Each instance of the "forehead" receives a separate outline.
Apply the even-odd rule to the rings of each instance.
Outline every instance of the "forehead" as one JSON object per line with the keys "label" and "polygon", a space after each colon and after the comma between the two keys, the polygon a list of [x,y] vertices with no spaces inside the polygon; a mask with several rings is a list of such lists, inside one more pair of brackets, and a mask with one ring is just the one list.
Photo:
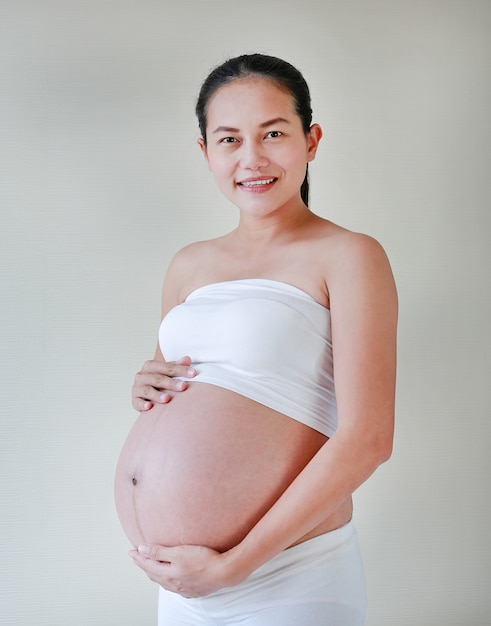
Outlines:
{"label": "forehead", "polygon": [[282,117],[289,119],[293,122],[295,118],[299,119],[295,109],[292,95],[287,91],[268,79],[257,77],[251,77],[242,79],[237,79],[219,88],[210,99],[207,109],[207,121],[209,126],[225,123],[230,124],[234,122],[236,126],[241,121],[245,123],[260,123],[267,119]]}

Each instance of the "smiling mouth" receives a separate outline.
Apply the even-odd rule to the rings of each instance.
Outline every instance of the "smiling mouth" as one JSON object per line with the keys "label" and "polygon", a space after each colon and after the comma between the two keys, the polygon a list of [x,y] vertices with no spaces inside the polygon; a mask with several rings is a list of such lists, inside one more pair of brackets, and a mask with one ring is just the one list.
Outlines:
{"label": "smiling mouth", "polygon": [[274,177],[273,178],[263,179],[252,180],[239,182],[237,184],[243,187],[250,188],[255,188],[264,186],[269,185],[273,183],[278,179]]}

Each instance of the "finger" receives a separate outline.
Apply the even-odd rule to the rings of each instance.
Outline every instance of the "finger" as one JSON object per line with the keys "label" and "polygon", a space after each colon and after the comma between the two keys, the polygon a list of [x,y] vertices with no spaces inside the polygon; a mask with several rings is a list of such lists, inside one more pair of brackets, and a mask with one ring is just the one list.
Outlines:
{"label": "finger", "polygon": [[129,554],[135,565],[141,569],[151,580],[168,589],[172,584],[172,578],[168,576],[168,569],[170,564],[154,561],[143,556],[139,555],[137,551],[131,551]]}
{"label": "finger", "polygon": [[[165,390],[180,391],[184,390],[187,386],[186,382],[176,377],[189,378],[193,378],[197,373],[194,367],[180,366],[174,364],[166,364],[165,371],[152,373],[141,371],[136,374],[133,387],[136,393],[134,395],[140,396],[146,398],[146,394],[150,392],[152,388],[156,389]],[[152,399],[150,396],[148,399]]]}
{"label": "finger", "polygon": [[166,563],[170,564],[173,560],[175,555],[175,549],[155,544],[151,545],[143,544],[139,546],[137,551],[139,555],[147,558],[157,562]]}
{"label": "finger", "polygon": [[174,377],[179,376],[189,378],[193,378],[196,374],[196,369],[190,365],[192,363],[181,363],[177,361],[175,362],[168,362],[164,363],[159,373],[169,377]]}
{"label": "finger", "polygon": [[192,361],[189,356],[185,356],[175,361],[149,360],[145,362],[141,370],[137,375],[154,374],[158,374],[171,377],[180,376],[191,377],[195,375],[196,371],[191,366]]}
{"label": "finger", "polygon": [[155,388],[152,384],[137,384],[136,381],[132,388],[132,405],[138,410],[147,410],[155,404],[170,402],[171,394],[164,389]]}
{"label": "finger", "polygon": [[152,360],[147,360],[143,365],[140,373],[145,373],[145,372],[149,373],[158,372],[162,370],[162,366],[165,365],[165,362],[160,360],[154,359],[150,359]]}
{"label": "finger", "polygon": [[153,403],[145,400],[141,398],[135,398],[132,403],[134,408],[138,411],[140,412],[144,412],[150,410],[154,405]]}
{"label": "finger", "polygon": [[[147,385],[150,385],[156,389],[160,390],[177,391],[184,391],[187,387],[186,381],[176,378],[170,377],[166,375],[154,375],[148,379]],[[187,376],[187,374],[175,374],[181,376]]]}
{"label": "finger", "polygon": [[176,577],[176,571],[172,564],[169,562],[154,560],[143,555],[133,549],[129,554],[133,561],[141,570],[145,572],[147,576],[167,589],[175,590],[177,580]]}
{"label": "finger", "polygon": [[192,362],[191,357],[187,356],[184,356],[177,360],[176,359],[176,363],[180,365],[190,366]]}
{"label": "finger", "polygon": [[167,568],[170,567],[170,563],[162,562],[153,560],[140,554],[139,554],[137,550],[133,550],[129,552],[129,556],[132,558],[133,562],[149,576],[154,577],[158,576],[163,577],[167,575]]}
{"label": "finger", "polygon": [[137,396],[132,396],[132,405],[134,409],[140,412],[144,412],[148,411],[153,408],[157,404],[165,404],[169,402],[172,398],[171,394],[166,393],[156,392],[156,399],[153,401]]}

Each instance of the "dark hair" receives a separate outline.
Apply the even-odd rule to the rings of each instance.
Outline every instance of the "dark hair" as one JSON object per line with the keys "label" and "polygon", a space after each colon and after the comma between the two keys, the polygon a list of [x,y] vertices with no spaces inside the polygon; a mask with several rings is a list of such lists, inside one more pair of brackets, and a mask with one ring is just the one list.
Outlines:
{"label": "dark hair", "polygon": [[[289,63],[281,59],[272,56],[260,54],[251,54],[231,58],[213,70],[204,81],[199,94],[196,106],[196,113],[201,134],[206,146],[207,109],[210,98],[219,88],[236,80],[257,76],[271,81],[278,87],[291,94],[296,112],[300,118],[305,134],[309,132],[312,120],[311,98],[308,86],[301,72]],[[309,195],[308,165],[307,165],[305,178],[301,187],[301,198],[308,207]]]}

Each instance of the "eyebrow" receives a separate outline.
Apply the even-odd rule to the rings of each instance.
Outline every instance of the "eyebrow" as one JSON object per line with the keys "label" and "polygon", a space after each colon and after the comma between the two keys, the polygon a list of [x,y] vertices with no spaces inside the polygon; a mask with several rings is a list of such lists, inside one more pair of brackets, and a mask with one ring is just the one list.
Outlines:
{"label": "eyebrow", "polygon": [[[261,128],[265,128],[273,125],[279,123],[284,123],[289,124],[289,121],[286,119],[281,117],[277,117],[262,123],[258,126]],[[213,134],[220,132],[232,132],[236,133],[240,132],[240,129],[232,127],[226,126],[218,126],[213,132]]]}

